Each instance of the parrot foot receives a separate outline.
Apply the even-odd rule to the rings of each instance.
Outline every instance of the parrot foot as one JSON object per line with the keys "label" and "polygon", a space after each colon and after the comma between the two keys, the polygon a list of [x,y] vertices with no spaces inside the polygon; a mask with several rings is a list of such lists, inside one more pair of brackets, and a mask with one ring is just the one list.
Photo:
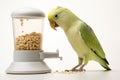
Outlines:
{"label": "parrot foot", "polygon": [[[78,64],[78,65],[74,67],[71,71],[80,71],[78,72],[86,71],[86,70],[82,68],[86,65],[85,64],[81,65]],[[82,66],[79,68],[77,67]],[[78,69],[77,70],[77,68],[78,68]]]}
{"label": "parrot foot", "polygon": [[[84,65],[78,65],[80,64],[77,65],[70,70],[64,70],[67,72],[73,71],[74,72],[79,72],[86,71],[86,70],[82,68],[86,65],[82,64]],[[79,66],[80,68],[78,68]],[[80,67],[80,66],[81,66],[82,67]]]}
{"label": "parrot foot", "polygon": [[87,70],[83,69],[76,69],[72,70],[65,70],[65,72],[85,72]]}
{"label": "parrot foot", "polygon": [[82,65],[81,66],[78,70],[81,71],[86,71],[86,70],[82,68],[86,65],[84,64]]}
{"label": "parrot foot", "polygon": [[76,69],[70,71],[82,72],[86,71],[87,70],[83,69],[79,68],[81,69]]}
{"label": "parrot foot", "polygon": [[71,71],[75,71],[77,67],[78,68],[80,65],[79,64],[77,65],[71,69]]}

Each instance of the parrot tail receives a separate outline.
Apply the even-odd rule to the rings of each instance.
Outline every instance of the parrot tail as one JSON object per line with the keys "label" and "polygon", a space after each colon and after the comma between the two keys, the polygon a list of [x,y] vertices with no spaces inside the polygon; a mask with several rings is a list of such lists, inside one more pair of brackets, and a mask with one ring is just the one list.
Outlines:
{"label": "parrot tail", "polygon": [[[103,67],[108,71],[112,69],[108,66],[109,64],[106,58],[104,59],[102,59],[104,64],[105,65],[101,64],[102,68]],[[99,61],[99,63],[100,63],[100,62]]]}
{"label": "parrot tail", "polygon": [[100,65],[103,67],[108,71],[112,69],[107,65],[106,66]]}
{"label": "parrot tail", "polygon": [[100,57],[93,53],[92,55],[92,59],[96,61],[104,68],[108,71],[112,69],[108,66],[109,64],[107,60],[108,59],[104,59]]}

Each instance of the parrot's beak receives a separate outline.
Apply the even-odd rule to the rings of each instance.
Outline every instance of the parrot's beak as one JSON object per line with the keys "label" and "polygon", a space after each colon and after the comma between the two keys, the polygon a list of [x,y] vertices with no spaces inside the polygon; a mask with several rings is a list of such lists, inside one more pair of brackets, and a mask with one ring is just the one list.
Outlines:
{"label": "parrot's beak", "polygon": [[56,30],[56,27],[60,26],[54,21],[50,20],[49,21],[51,28],[54,28],[52,29]]}

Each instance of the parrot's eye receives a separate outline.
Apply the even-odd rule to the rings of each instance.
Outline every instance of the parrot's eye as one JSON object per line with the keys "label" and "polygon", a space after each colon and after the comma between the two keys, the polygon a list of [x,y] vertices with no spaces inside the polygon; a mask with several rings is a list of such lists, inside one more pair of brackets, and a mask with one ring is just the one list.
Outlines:
{"label": "parrot's eye", "polygon": [[55,14],[54,17],[57,18],[58,16],[59,15]]}

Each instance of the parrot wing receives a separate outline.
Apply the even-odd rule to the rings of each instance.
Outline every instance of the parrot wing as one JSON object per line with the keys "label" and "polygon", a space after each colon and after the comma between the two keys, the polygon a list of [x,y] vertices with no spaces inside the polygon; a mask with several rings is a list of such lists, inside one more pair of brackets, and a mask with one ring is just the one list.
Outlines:
{"label": "parrot wing", "polygon": [[102,59],[108,64],[109,64],[105,57],[105,54],[96,36],[92,29],[85,23],[84,22],[80,24],[81,28],[80,26],[80,30],[82,38],[86,44],[96,55]]}

